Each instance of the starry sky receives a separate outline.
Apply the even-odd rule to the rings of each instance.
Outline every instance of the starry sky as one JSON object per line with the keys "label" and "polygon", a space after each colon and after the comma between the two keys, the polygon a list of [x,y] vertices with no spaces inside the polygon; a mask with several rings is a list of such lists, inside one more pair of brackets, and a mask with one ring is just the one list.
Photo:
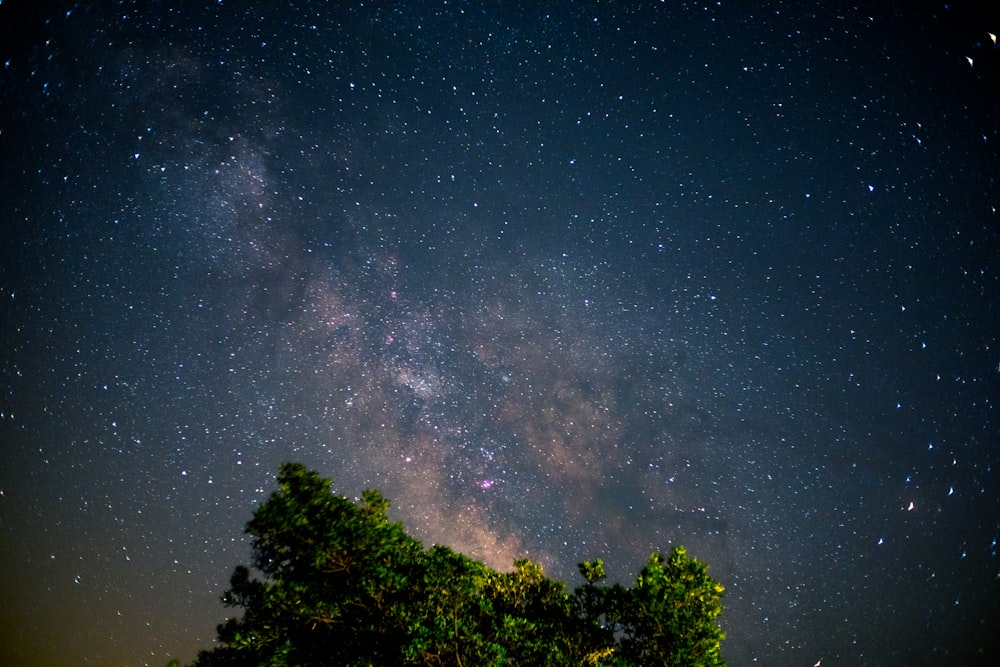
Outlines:
{"label": "starry sky", "polygon": [[575,586],[577,561],[603,557],[612,579],[629,583],[651,552],[683,543],[726,587],[723,654],[731,665],[983,664],[1000,650],[1000,213],[1000,59],[998,10],[966,3],[721,2],[114,2],[41,7],[11,0],[0,8],[0,663],[14,665],[162,665],[208,647],[227,611],[219,601],[233,567],[251,557],[242,526],[273,489],[278,463],[293,459],[316,469],[348,497],[378,487],[393,500],[392,515],[425,544],[444,543],[501,569],[526,556]]}

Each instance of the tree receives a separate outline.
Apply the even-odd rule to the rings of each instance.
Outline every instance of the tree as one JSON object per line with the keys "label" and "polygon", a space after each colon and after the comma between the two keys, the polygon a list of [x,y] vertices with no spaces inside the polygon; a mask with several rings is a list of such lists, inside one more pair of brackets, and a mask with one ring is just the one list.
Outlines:
{"label": "tree", "polygon": [[715,667],[724,665],[719,645],[725,635],[715,622],[722,610],[720,598],[724,588],[709,576],[705,565],[687,557],[684,547],[676,546],[666,560],[661,554],[653,554],[630,590],[623,593],[615,608],[614,617],[622,630],[621,653],[630,664],[669,667]]}
{"label": "tree", "polygon": [[299,464],[287,463],[280,468],[277,491],[256,510],[246,529],[252,539],[254,566],[263,578],[253,579],[249,567],[237,566],[222,602],[243,612],[219,625],[217,647],[200,652],[195,667],[270,665],[429,665],[445,667],[603,665],[723,666],[718,644],[725,637],[716,624],[723,588],[708,576],[706,567],[676,547],[667,559],[654,553],[631,589],[604,585],[605,572],[602,560],[579,564],[586,583],[570,594],[562,583],[545,577],[542,568],[528,560],[516,560],[513,572],[499,572],[441,545],[426,549],[386,516],[390,502],[377,491],[365,491],[357,503],[332,492],[330,482]]}

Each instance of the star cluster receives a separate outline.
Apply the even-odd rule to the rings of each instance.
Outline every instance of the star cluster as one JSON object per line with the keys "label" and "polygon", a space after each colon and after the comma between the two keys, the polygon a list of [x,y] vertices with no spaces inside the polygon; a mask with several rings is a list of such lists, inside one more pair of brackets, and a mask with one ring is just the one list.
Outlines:
{"label": "star cluster", "polygon": [[843,10],[821,3],[426,3],[182,3],[179,9],[126,2],[41,14],[0,6],[5,48],[0,79],[1,183],[0,521],[3,664],[164,664],[211,644],[230,570],[251,555],[241,527],[271,491],[279,462],[296,459],[318,470],[350,497],[374,486],[393,500],[392,514],[425,544],[444,543],[501,569],[526,556],[574,586],[578,561],[602,557],[612,579],[629,582],[650,552],[683,543],[726,586],[723,651],[730,664],[974,664],[1000,649],[989,632],[1000,620],[1000,509],[996,415],[1000,379],[998,135],[998,17],[942,4]]}

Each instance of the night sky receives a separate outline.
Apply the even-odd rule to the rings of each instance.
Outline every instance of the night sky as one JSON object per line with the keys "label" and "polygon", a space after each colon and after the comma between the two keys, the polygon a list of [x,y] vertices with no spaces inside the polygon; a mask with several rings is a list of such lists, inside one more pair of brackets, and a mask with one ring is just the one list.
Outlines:
{"label": "night sky", "polygon": [[378,487],[393,501],[392,515],[425,544],[444,543],[500,569],[525,556],[575,586],[577,561],[603,557],[613,580],[629,583],[650,554],[682,543],[726,587],[723,654],[731,665],[985,665],[1000,652],[1000,54],[998,15],[965,3],[877,3],[855,10],[833,2],[108,2],[26,12],[10,0],[0,9],[0,665],[162,665],[209,647],[228,610],[219,601],[233,567],[251,557],[243,526],[272,491],[279,462],[294,459],[316,469],[348,497]]}

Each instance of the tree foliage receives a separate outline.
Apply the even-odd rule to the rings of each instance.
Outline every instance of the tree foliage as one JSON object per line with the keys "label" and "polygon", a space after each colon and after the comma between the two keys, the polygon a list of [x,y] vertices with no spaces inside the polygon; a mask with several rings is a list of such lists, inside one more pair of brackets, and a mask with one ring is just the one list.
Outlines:
{"label": "tree foliage", "polygon": [[545,577],[540,566],[528,560],[517,560],[512,572],[499,572],[441,545],[426,549],[386,515],[390,503],[377,491],[365,491],[359,503],[333,493],[330,482],[299,464],[285,463],[278,477],[279,490],[257,509],[245,530],[252,538],[255,567],[263,577],[253,579],[249,567],[237,566],[222,601],[243,613],[218,626],[217,647],[200,653],[194,666],[428,665],[444,667],[601,665],[687,667],[724,665],[719,649],[724,634],[717,624],[723,588],[709,576],[705,565],[687,556],[683,547],[675,547],[668,556],[653,554],[631,588],[601,583],[606,577],[602,560],[579,564],[585,584],[568,593],[563,583]]}

